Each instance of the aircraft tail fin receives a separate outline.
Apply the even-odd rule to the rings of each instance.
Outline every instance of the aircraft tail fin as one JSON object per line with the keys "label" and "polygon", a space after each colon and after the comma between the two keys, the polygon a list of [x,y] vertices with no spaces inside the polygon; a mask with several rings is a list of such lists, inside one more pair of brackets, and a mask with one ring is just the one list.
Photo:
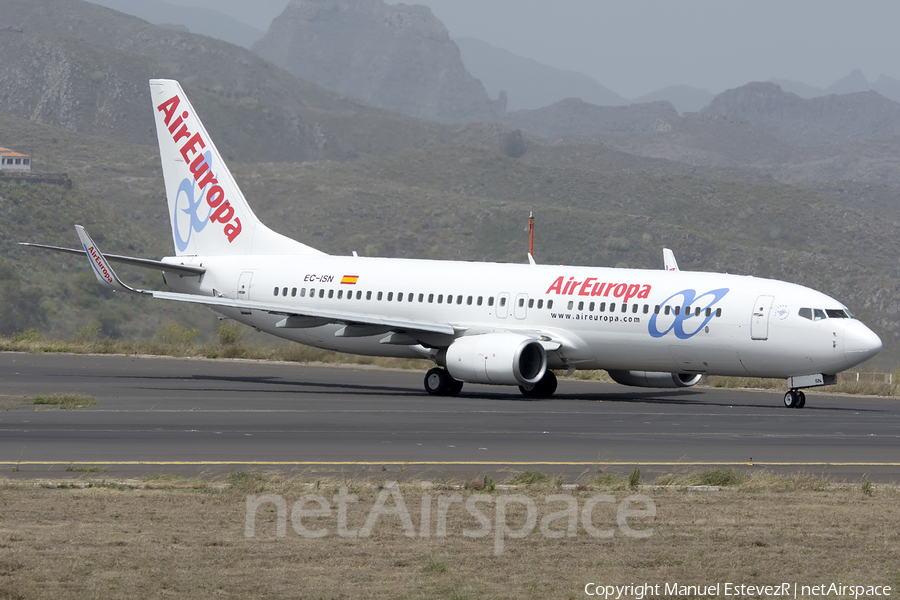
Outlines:
{"label": "aircraft tail fin", "polygon": [[319,251],[275,232],[263,225],[251,210],[238,186],[179,83],[173,80],[154,79],[149,81],[176,255],[307,254],[324,254]]}
{"label": "aircraft tail fin", "polygon": [[663,250],[664,266],[665,270],[670,271],[679,271],[678,265],[673,252],[671,249],[665,248]]}

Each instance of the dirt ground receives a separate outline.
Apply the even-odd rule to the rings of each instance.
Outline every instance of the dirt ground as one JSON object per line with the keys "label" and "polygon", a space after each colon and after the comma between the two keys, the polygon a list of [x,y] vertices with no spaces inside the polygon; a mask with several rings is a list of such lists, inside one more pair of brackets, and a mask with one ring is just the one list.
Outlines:
{"label": "dirt ground", "polygon": [[[755,478],[731,487],[643,486],[636,489],[560,486],[556,482],[478,490],[416,482],[382,488],[371,482],[281,480],[250,475],[229,482],[136,482],[136,489],[103,482],[99,474],[89,474],[92,488],[52,488],[56,484],[0,480],[0,598],[451,598],[586,598],[585,585],[660,585],[649,597],[725,597],[724,585],[798,585],[797,597],[819,597],[799,587],[825,584],[893,586],[889,597],[900,597],[900,490],[896,487],[802,482],[781,477]],[[719,586],[717,594],[695,588],[666,593],[665,585]],[[358,499],[345,502],[346,520],[340,523],[338,494]],[[260,500],[248,521],[248,501]],[[306,534],[325,529],[323,537],[300,536]],[[750,592],[742,597],[779,597]],[[285,511],[279,536],[279,506]],[[640,598],[632,589],[621,598]],[[357,537],[339,534],[341,525]],[[529,502],[535,513],[529,523]]]}

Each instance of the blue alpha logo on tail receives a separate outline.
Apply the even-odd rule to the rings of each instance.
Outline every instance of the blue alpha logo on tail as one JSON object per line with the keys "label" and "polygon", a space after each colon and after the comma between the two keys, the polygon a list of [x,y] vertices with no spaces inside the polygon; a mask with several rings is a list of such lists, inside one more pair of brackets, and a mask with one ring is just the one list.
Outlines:
{"label": "blue alpha logo on tail", "polygon": [[[177,191],[174,212],[172,216],[175,244],[179,251],[184,252],[188,247],[193,232],[199,233],[206,227],[213,212],[213,208],[206,205],[205,215],[201,217],[199,212],[204,205],[203,198],[208,188],[210,183],[201,189],[196,181],[190,178],[184,178]],[[207,150],[203,155],[206,162],[212,165],[211,153]],[[188,220],[181,216],[186,215]],[[182,234],[183,229],[186,233]]]}
{"label": "blue alpha logo on tail", "polygon": [[[689,339],[701,331],[716,314],[712,308],[729,292],[729,288],[721,288],[698,295],[694,289],[688,289],[677,292],[662,302],[660,306],[668,308],[673,300],[680,297],[680,301],[674,303],[671,310],[672,314],[653,314],[650,319],[648,327],[649,334],[655,338],[661,338],[673,330],[675,336],[680,339]],[[670,315],[674,319],[669,326],[661,332],[658,327],[658,321],[661,316],[665,321]]]}

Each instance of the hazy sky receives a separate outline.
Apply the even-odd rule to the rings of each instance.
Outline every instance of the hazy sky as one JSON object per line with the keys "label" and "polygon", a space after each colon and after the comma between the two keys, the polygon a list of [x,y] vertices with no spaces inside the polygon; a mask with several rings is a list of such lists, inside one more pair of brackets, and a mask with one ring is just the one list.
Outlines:
{"label": "hazy sky", "polygon": [[685,84],[718,92],[754,81],[775,78],[796,80],[823,88],[859,67],[871,82],[883,73],[900,80],[900,1],[886,0],[640,0],[406,0],[408,4],[426,4],[444,22],[452,37],[475,37],[515,53],[558,68],[581,71],[625,97],[636,97],[670,85]]}

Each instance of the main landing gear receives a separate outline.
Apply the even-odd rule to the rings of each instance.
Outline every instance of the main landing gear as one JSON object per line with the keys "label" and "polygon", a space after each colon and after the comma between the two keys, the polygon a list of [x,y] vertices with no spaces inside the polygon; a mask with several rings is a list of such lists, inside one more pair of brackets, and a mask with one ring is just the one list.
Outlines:
{"label": "main landing gear", "polygon": [[461,391],[464,383],[451,377],[447,371],[441,368],[436,367],[429,370],[426,374],[424,381],[424,385],[425,389],[429,394],[437,396],[457,396]]}
{"label": "main landing gear", "polygon": [[554,394],[557,388],[557,379],[553,371],[547,370],[544,375],[537,383],[527,385],[519,386],[521,393],[525,396],[531,398],[548,398]]}
{"label": "main landing gear", "polygon": [[787,392],[784,397],[784,405],[788,408],[802,408],[805,406],[806,398],[803,391],[792,389]]}

